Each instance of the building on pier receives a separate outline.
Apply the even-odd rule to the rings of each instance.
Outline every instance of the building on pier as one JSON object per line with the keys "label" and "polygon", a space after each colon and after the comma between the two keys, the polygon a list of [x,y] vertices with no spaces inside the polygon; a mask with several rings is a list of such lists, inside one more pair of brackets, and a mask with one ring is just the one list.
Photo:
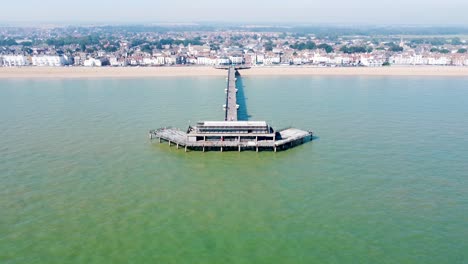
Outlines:
{"label": "building on pier", "polygon": [[200,122],[194,127],[189,127],[187,134],[187,142],[212,141],[231,141],[243,142],[256,141],[254,142],[263,141],[275,141],[275,132],[265,121],[203,121],[205,122]]}

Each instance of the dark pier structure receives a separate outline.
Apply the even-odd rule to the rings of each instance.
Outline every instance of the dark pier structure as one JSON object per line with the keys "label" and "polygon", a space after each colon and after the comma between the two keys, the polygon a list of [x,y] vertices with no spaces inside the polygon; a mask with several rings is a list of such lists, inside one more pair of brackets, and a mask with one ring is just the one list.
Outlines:
{"label": "dark pier structure", "polygon": [[249,68],[242,66],[226,66],[217,68],[222,69],[227,69],[228,72],[225,103],[223,106],[225,113],[224,121],[206,121],[198,122],[195,126],[191,126],[185,131],[173,128],[162,128],[155,130],[149,130],[149,139],[158,139],[160,143],[165,140],[170,146],[174,145],[178,148],[184,148],[185,151],[192,150],[205,151],[209,150],[224,151],[235,151],[250,150],[259,151],[268,150],[272,151],[285,150],[312,140],[313,136],[312,131],[308,131],[292,128],[276,131],[264,121],[238,121],[238,112],[236,80],[239,75],[239,70]]}

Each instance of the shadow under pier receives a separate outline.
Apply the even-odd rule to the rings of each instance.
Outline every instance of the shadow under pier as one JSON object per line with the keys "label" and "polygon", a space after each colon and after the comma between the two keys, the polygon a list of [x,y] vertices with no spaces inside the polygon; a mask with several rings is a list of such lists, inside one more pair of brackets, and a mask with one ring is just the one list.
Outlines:
{"label": "shadow under pier", "polygon": [[236,81],[237,97],[237,104],[239,105],[238,114],[238,120],[241,121],[248,121],[250,117],[249,113],[248,115],[247,99],[245,95],[244,89],[244,85],[243,80],[239,72],[236,72],[236,76],[237,80]]}

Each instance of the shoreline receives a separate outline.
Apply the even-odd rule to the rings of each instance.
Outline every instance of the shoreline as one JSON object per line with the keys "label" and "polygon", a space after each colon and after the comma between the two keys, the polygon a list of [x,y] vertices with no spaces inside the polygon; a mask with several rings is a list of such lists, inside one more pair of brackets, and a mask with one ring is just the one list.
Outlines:
{"label": "shoreline", "polygon": [[[226,74],[224,70],[216,69],[212,67],[198,66],[167,66],[163,67],[90,67],[92,68],[81,67],[0,67],[0,79],[82,79],[105,78],[141,78],[164,77],[194,77],[207,76],[224,77]],[[243,76],[410,76],[455,77],[468,77],[468,67],[444,66],[401,66],[379,67],[324,67],[302,66],[263,66],[240,71]]]}

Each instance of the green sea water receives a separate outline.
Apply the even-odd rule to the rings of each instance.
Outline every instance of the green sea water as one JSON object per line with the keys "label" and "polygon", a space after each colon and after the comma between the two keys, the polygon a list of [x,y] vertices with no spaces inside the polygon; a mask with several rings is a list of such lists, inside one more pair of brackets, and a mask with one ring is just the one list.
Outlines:
{"label": "green sea water", "polygon": [[225,78],[205,77],[113,80],[0,80],[0,263],[468,263],[468,78],[370,77],[250,77],[241,79],[240,116],[252,120],[266,120],[276,128],[295,127],[314,131],[317,137],[314,141],[284,152],[188,152],[151,141],[147,138],[147,130],[167,126],[185,127],[201,120],[221,120]]}

